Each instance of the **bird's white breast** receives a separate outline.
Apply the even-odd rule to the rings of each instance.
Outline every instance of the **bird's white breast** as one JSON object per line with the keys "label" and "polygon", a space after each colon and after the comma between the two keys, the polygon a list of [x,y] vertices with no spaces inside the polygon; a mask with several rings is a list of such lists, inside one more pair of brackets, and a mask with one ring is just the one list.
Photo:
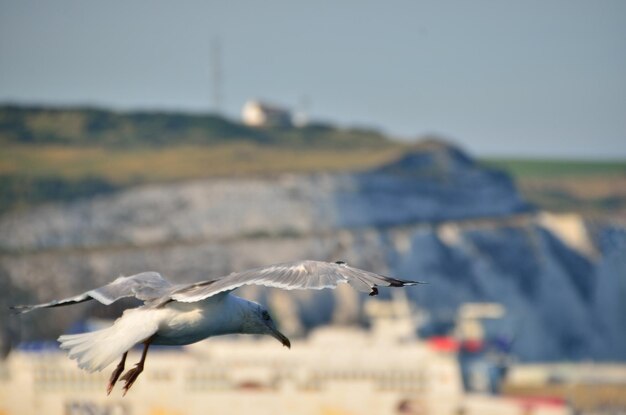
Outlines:
{"label": "bird's white breast", "polygon": [[238,311],[236,306],[228,295],[225,299],[217,298],[210,298],[204,301],[190,303],[170,302],[164,308],[161,323],[153,341],[154,344],[169,345],[184,345],[196,342],[211,336],[240,332],[240,326],[237,322]]}

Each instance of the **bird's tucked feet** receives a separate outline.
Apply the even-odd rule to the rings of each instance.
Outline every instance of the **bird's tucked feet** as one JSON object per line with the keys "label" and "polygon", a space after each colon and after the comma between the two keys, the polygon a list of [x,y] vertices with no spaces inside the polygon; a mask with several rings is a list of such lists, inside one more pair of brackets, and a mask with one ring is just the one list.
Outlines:
{"label": "bird's tucked feet", "polygon": [[107,395],[110,395],[111,392],[120,375],[121,375],[124,370],[127,353],[124,353],[121,360],[120,361],[112,373],[107,386]]}
{"label": "bird's tucked feet", "polygon": [[[143,344],[144,345],[142,355],[140,360],[135,366],[135,367],[126,372],[121,379],[125,380],[125,384],[123,388],[123,396],[125,396],[128,391],[144,368],[144,364],[147,354],[150,345],[152,340],[153,336],[144,341]],[[123,358],[124,360],[126,355],[125,354]]]}
{"label": "bird's tucked feet", "polygon": [[143,370],[143,363],[138,363],[135,367],[129,370],[122,376],[121,380],[125,380],[125,384],[123,388],[123,396],[125,396],[128,391],[134,383]]}

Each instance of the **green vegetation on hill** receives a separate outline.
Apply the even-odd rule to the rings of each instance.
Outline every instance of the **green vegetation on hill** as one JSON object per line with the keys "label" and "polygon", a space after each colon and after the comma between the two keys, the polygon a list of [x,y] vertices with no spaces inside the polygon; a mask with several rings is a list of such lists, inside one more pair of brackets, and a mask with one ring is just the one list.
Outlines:
{"label": "green vegetation on hill", "polygon": [[548,159],[483,159],[483,164],[490,167],[507,171],[518,179],[527,178],[543,178],[604,176],[609,175],[626,175],[626,160],[615,160],[611,161]]}
{"label": "green vegetation on hill", "polygon": [[626,160],[601,161],[593,160],[557,160],[535,159],[483,159],[483,164],[506,171],[514,177],[521,192],[527,200],[545,210],[560,212],[575,212],[589,216],[616,217],[626,218]]}
{"label": "green vegetation on hill", "polygon": [[389,141],[384,135],[374,130],[360,129],[342,129],[324,124],[314,124],[299,128],[294,127],[252,128],[216,115],[197,115],[181,113],[151,112],[130,112],[126,113],[90,108],[54,108],[7,106],[0,106],[0,144],[33,144],[111,147],[124,148],[134,147],[184,145],[207,145],[244,142],[278,146],[334,147],[339,148],[356,145],[365,146],[389,146]]}

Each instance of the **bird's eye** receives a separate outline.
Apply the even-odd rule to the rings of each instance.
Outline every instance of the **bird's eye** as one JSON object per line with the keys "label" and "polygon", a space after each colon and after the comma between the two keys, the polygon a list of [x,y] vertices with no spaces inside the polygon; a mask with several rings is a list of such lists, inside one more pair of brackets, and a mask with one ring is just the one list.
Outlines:
{"label": "bird's eye", "polygon": [[263,312],[263,319],[267,321],[271,319],[270,318],[269,313],[265,312]]}

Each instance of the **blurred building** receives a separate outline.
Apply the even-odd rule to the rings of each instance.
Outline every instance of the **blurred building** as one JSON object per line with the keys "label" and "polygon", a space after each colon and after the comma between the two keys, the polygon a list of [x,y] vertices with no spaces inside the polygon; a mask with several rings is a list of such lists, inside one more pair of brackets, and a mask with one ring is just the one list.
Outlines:
{"label": "blurred building", "polygon": [[537,401],[541,399],[546,400],[546,397],[560,397],[568,402],[579,414],[602,415],[619,415],[626,414],[626,365],[618,362],[588,362],[577,363],[569,362],[515,365],[511,367],[503,388],[503,394],[525,399],[529,402]]}
{"label": "blurred building", "polygon": [[[80,370],[62,353],[16,351],[0,365],[0,414],[22,415],[46,413],[75,415],[94,414],[128,415],[175,414],[330,414],[442,414],[512,414],[568,414],[568,410],[562,403],[536,404],[530,409],[518,400],[483,394],[466,394],[463,389],[463,382],[456,352],[433,343],[420,341],[415,337],[416,318],[402,294],[392,302],[372,300],[365,307],[372,320],[370,330],[337,326],[318,329],[305,339],[294,341],[291,351],[281,347],[274,339],[258,339],[248,336],[217,338],[184,348],[153,348],[148,356],[146,369],[127,396],[122,399],[119,385],[108,398],[104,392],[110,372],[90,374]],[[138,350],[129,356],[128,365],[139,358]]]}
{"label": "blurred building", "polygon": [[253,127],[283,127],[292,125],[292,115],[290,111],[286,109],[270,104],[256,100],[248,100],[245,104],[242,110],[242,120],[244,124]]}

